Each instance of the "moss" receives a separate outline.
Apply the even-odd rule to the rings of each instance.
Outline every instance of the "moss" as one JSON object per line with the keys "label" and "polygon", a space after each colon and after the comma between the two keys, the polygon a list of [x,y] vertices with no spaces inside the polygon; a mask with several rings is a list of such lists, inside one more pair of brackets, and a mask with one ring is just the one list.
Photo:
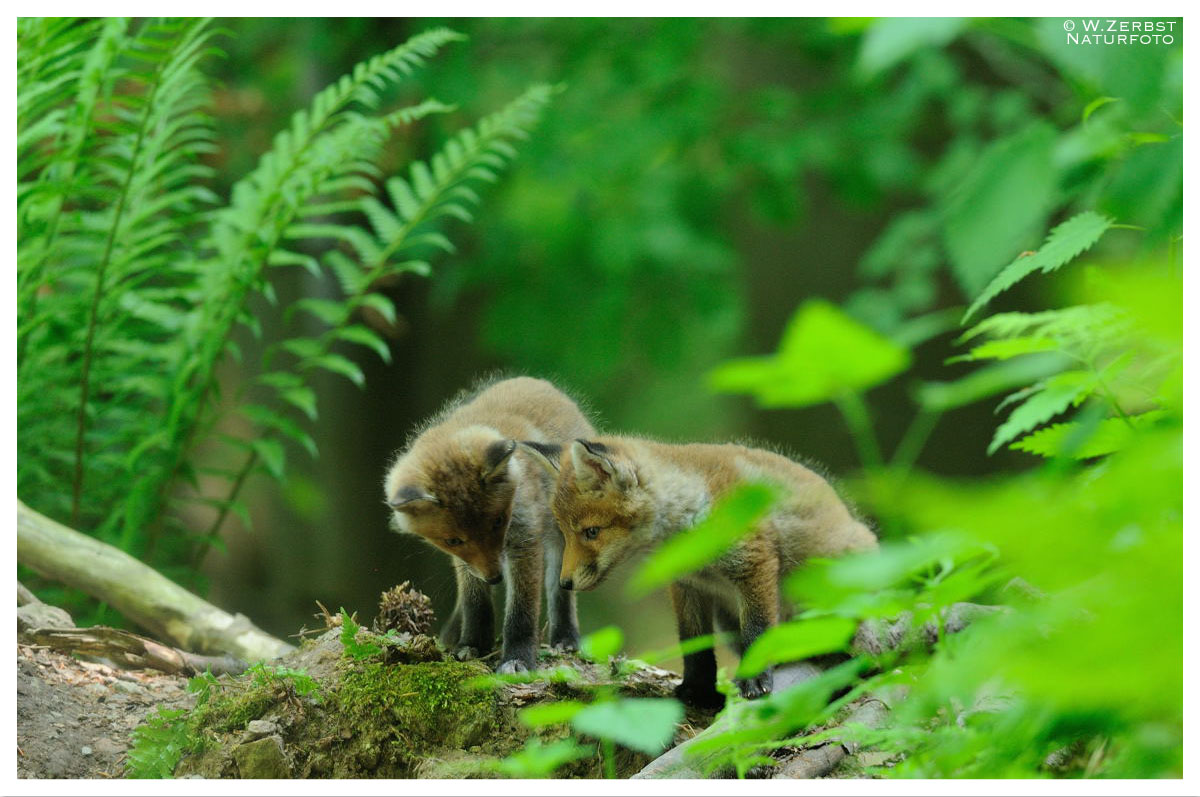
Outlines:
{"label": "moss", "polygon": [[487,668],[478,663],[449,661],[390,666],[378,663],[363,664],[345,674],[334,697],[339,705],[339,713],[353,730],[369,727],[391,727],[409,750],[418,751],[441,747],[461,748],[475,744],[493,730],[497,709],[495,696],[492,692],[470,689],[465,685],[472,679],[487,673]]}

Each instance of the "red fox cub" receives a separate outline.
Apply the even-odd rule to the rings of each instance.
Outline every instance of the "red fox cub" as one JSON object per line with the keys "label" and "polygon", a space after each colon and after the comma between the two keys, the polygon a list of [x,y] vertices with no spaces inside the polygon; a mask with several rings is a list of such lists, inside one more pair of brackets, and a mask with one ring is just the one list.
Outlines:
{"label": "red fox cub", "polygon": [[[635,554],[648,551],[676,533],[694,525],[706,516],[715,501],[739,483],[762,480],[784,487],[784,495],[752,532],[714,563],[670,585],[670,593],[681,641],[712,633],[714,619],[725,630],[735,632],[739,656],[765,630],[778,622],[781,611],[779,579],[791,568],[811,557],[824,557],[877,548],[875,535],[854,517],[829,484],[820,475],[780,455],[739,445],[672,445],[629,437],[604,437],[597,440],[576,440],[567,447],[528,446],[557,478],[552,509],[566,540],[560,581],[564,589],[590,590],[602,582],[612,569]],[[719,706],[724,699],[716,689],[716,659],[712,649],[684,656],[684,676],[676,696],[693,705]],[[755,698],[770,691],[773,677],[769,671],[738,683],[744,697]]]}
{"label": "red fox cub", "polygon": [[553,484],[526,448],[517,449],[517,439],[557,444],[595,432],[574,402],[547,381],[523,377],[500,381],[454,401],[425,425],[389,468],[384,483],[386,501],[393,510],[391,525],[395,531],[415,534],[453,557],[458,594],[456,608],[440,634],[444,645],[460,659],[480,657],[491,651],[495,638],[490,586],[505,582],[506,601],[499,671],[515,672],[534,668],[543,588],[547,590],[551,645],[563,649],[577,649],[579,636],[574,594],[558,586],[564,541],[548,506]]}

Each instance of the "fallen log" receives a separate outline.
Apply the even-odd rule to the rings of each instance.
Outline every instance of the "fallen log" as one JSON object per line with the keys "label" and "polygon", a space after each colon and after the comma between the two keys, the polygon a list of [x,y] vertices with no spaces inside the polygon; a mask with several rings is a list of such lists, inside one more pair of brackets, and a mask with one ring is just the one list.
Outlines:
{"label": "fallen log", "polygon": [[103,657],[125,669],[152,669],[172,675],[193,676],[208,671],[215,675],[229,674],[236,675],[246,670],[248,666],[245,662],[228,655],[210,656],[189,653],[128,631],[102,626],[79,629],[43,628],[26,630],[21,636],[28,643],[65,653]]}
{"label": "fallen log", "polygon": [[229,654],[245,661],[271,660],[287,653],[293,646],[262,631],[243,615],[227,613],[173,582],[126,553],[44,516],[18,501],[18,524],[17,545],[18,561],[46,577],[67,584],[111,605],[129,619],[158,637],[169,640],[178,648],[214,655]]}

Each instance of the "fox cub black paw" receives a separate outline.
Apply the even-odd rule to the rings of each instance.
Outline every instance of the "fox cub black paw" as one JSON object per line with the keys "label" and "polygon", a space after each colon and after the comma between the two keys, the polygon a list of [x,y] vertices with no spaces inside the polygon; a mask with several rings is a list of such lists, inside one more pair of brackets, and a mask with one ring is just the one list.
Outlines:
{"label": "fox cub black paw", "polygon": [[710,709],[715,710],[723,708],[725,703],[725,696],[719,692],[710,684],[699,685],[684,683],[674,689],[675,696],[686,705],[704,709]]}
{"label": "fox cub black paw", "polygon": [[747,699],[756,699],[772,692],[773,680],[772,673],[768,671],[752,678],[740,679],[736,681],[742,696]]}

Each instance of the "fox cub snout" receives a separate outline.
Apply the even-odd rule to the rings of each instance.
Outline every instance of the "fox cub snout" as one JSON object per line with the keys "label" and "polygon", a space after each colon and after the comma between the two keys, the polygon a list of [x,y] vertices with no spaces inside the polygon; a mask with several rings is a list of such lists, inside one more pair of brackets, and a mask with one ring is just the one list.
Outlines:
{"label": "fox cub snout", "polygon": [[[739,654],[781,617],[780,579],[789,569],[812,557],[825,557],[877,548],[876,536],[852,514],[825,479],[802,465],[772,452],[735,445],[672,445],[628,437],[606,437],[576,440],[565,446],[523,445],[555,479],[552,510],[566,540],[559,582],[564,589],[589,590],[601,583],[613,569],[636,554],[646,552],[705,518],[715,501],[742,482],[769,482],[782,487],[783,496],[753,530],[713,564],[670,585],[670,593],[681,641],[712,633],[714,620],[723,629],[734,633]],[[676,694],[687,703],[715,706],[724,702],[716,687],[716,658],[711,649],[684,656],[684,679]],[[757,697],[771,690],[771,672],[738,683],[744,697]]]}
{"label": "fox cub snout", "polygon": [[574,596],[557,585],[564,542],[549,507],[552,482],[532,458],[529,447],[517,447],[517,439],[551,445],[595,432],[574,402],[547,381],[521,377],[496,383],[454,401],[428,422],[388,469],[384,482],[385,499],[392,511],[391,525],[395,531],[414,534],[452,557],[458,593],[456,607],[441,633],[443,643],[461,659],[485,656],[494,645],[494,622],[490,586],[503,582],[506,599],[499,671],[510,672],[534,668],[543,588],[547,591],[551,644],[561,648],[577,648],[579,635]]}

